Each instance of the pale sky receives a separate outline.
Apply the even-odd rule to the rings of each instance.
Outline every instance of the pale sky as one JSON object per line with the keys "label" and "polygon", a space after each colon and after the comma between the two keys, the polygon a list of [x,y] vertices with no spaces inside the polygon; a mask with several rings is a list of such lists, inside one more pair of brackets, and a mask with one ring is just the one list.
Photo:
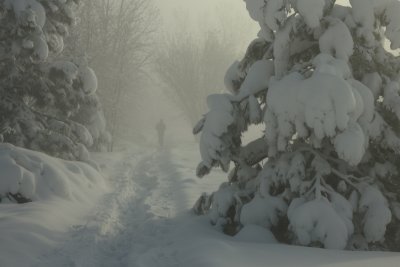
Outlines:
{"label": "pale sky", "polygon": [[[169,34],[169,32],[182,31],[182,24],[186,25],[192,32],[212,30],[219,24],[218,20],[229,21],[235,19],[232,24],[232,28],[235,29],[242,23],[246,29],[246,35],[243,39],[242,47],[243,54],[245,51],[249,42],[255,38],[259,29],[259,25],[250,18],[243,0],[153,0],[156,6],[160,11],[163,24],[161,33]],[[168,139],[175,135],[179,136],[180,141],[183,138],[193,141],[193,137],[190,134],[190,126],[186,125],[182,120],[179,111],[173,109],[167,105],[168,99],[162,99],[155,105],[148,104],[148,107],[151,111],[156,110],[162,110],[162,113],[165,114],[164,119],[170,124],[169,135]],[[160,119],[156,114],[154,118],[146,119],[150,123],[144,128],[149,128],[150,133],[154,133],[154,124]],[[145,102],[152,103],[155,98],[160,97],[158,94],[149,96],[150,100]],[[338,0],[337,3],[344,4],[348,0]],[[230,27],[230,23],[225,23],[225,27]],[[188,128],[182,132],[182,127]],[[149,115],[155,112],[148,112]],[[237,59],[232,58],[232,62]],[[180,130],[172,133],[176,129]],[[183,123],[185,126],[179,125]],[[154,140],[157,137],[153,136]]]}
{"label": "pale sky", "polygon": [[[244,21],[246,23],[252,23],[252,21],[249,17],[243,0],[154,0],[156,5],[159,9],[164,23],[170,30],[172,25],[179,23],[183,23],[181,20],[185,23],[198,28],[208,28],[217,23],[220,17],[228,17],[233,15],[237,16],[238,20]],[[256,22],[253,27],[257,27]]]}
{"label": "pale sky", "polygon": [[[201,30],[205,31],[214,27],[222,20],[228,20],[228,18],[235,17],[244,24],[249,28],[249,36],[255,35],[259,31],[259,26],[250,18],[246,9],[246,5],[244,0],[153,0],[160,11],[164,29],[162,29],[168,33],[169,31],[173,32],[183,24],[195,31],[197,30]],[[336,3],[344,5],[349,5],[349,0],[337,0]],[[251,40],[251,39],[244,41],[247,42]],[[176,25],[180,25],[177,28]]]}
{"label": "pale sky", "polygon": [[225,12],[229,12],[234,5],[234,9],[240,8],[243,9],[243,16],[246,12],[244,0],[155,0],[156,5],[158,6],[161,11],[162,15],[167,19],[172,19],[175,11],[179,11],[186,12],[193,18],[193,16],[197,16],[205,14],[210,14],[215,12],[217,7],[224,5],[225,7],[230,6],[230,8],[225,10]]}
{"label": "pale sky", "polygon": [[[246,9],[244,0],[155,0],[156,6],[160,9],[162,16],[166,23],[173,21],[176,16],[176,12],[185,13],[186,16],[193,20],[201,18],[210,22],[216,17],[218,12],[232,12],[233,9],[234,12],[239,11],[240,19],[250,19]],[[341,4],[348,5],[349,1],[347,0],[337,0],[336,3]],[[222,8],[226,8],[225,10]]]}

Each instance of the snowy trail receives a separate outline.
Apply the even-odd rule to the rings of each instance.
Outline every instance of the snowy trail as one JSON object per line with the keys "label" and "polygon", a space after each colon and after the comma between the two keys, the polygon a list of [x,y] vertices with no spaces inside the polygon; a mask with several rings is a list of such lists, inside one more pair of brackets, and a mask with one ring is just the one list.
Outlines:
{"label": "snowy trail", "polygon": [[398,253],[370,253],[316,249],[256,242],[248,242],[224,235],[211,225],[207,217],[195,216],[188,211],[202,192],[212,192],[225,178],[218,170],[205,179],[201,180],[194,178],[193,167],[198,155],[194,147],[181,147],[175,149],[153,152],[144,148],[129,149],[122,153],[96,155],[109,181],[110,191],[97,203],[92,211],[81,224],[73,226],[69,232],[63,235],[65,240],[54,250],[40,257],[32,266],[37,267],[186,267],[240,267],[244,266],[259,267],[297,267],[363,267],[367,266],[398,267],[400,257]]}
{"label": "snowy trail", "polygon": [[116,175],[111,180],[114,189],[100,201],[84,225],[75,225],[68,234],[68,240],[56,250],[42,257],[34,266],[40,267],[53,266],[67,267],[78,266],[92,267],[99,266],[142,266],[138,262],[140,257],[150,250],[157,251],[157,246],[160,246],[159,252],[152,256],[158,262],[168,261],[170,266],[174,266],[173,253],[164,254],[165,248],[168,244],[167,234],[172,228],[169,218],[174,212],[172,200],[174,183],[173,179],[161,179],[163,171],[168,174],[174,173],[172,165],[168,162],[170,157],[168,151],[152,153],[145,153],[139,160],[133,153],[126,155],[125,159],[109,170],[109,174]]}

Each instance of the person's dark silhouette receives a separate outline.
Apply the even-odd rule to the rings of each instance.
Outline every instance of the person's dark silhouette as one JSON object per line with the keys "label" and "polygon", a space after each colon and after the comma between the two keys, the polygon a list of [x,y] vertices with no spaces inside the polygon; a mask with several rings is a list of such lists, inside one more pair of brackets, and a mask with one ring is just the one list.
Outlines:
{"label": "person's dark silhouette", "polygon": [[159,146],[162,147],[163,147],[164,143],[164,135],[166,128],[166,127],[162,119],[157,123],[156,128],[158,135]]}

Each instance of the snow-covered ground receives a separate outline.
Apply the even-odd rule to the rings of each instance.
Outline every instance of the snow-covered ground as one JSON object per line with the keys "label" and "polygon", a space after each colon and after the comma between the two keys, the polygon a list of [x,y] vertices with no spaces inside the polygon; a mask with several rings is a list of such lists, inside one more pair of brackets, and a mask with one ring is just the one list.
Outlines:
{"label": "snow-covered ground", "polygon": [[[2,235],[0,245],[0,266],[69,267],[127,266],[138,267],[172,267],[177,266],[188,267],[277,266],[290,267],[294,266],[365,267],[369,266],[390,267],[399,267],[400,253],[349,252],[317,249],[271,244],[259,234],[258,229],[250,229],[241,239],[225,236],[209,224],[207,217],[198,217],[191,213],[190,209],[201,193],[214,191],[224,179],[225,175],[217,171],[202,180],[196,179],[194,173],[199,157],[196,145],[187,144],[161,150],[154,148],[126,145],[121,152],[94,155],[104,174],[108,189],[102,191],[102,196],[91,194],[91,201],[80,201],[60,199],[49,201],[39,201],[26,205],[0,204],[0,231]],[[258,242],[250,242],[245,239],[258,240]],[[3,242],[4,235],[9,239]]]}
{"label": "snow-covered ground", "polygon": [[[48,156],[44,154],[19,148],[6,144],[0,144],[0,259],[0,267],[31,266],[33,261],[40,255],[52,249],[62,243],[65,239],[67,230],[73,225],[79,224],[97,201],[109,190],[105,178],[93,168],[84,163],[63,161]],[[6,192],[21,193],[33,200],[33,202],[21,205],[12,203],[6,198],[1,199]]]}

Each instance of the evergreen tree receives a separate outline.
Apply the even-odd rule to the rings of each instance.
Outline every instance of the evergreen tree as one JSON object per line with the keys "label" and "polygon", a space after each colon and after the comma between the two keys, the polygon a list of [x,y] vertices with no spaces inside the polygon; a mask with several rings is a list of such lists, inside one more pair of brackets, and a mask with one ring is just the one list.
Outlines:
{"label": "evergreen tree", "polygon": [[[212,223],[222,228],[226,233],[234,235],[244,227],[254,224],[273,232],[280,242],[339,249],[368,249],[399,250],[400,232],[400,138],[400,95],[399,76],[400,60],[385,48],[388,41],[393,49],[400,48],[400,3],[396,0],[377,1],[367,0],[352,0],[349,7],[336,4],[334,0],[245,0],[250,16],[260,24],[259,36],[250,45],[244,58],[230,67],[225,79],[229,94],[210,95],[207,99],[209,111],[193,130],[195,134],[201,132],[200,149],[202,160],[197,169],[197,176],[202,177],[218,166],[228,173],[230,162],[234,163],[227,182],[211,195],[204,194],[195,205],[194,211],[200,214],[209,213]],[[265,123],[265,134],[247,145],[242,145],[242,135],[250,125]]]}
{"label": "evergreen tree", "polygon": [[66,159],[76,159],[89,161],[87,147],[93,146],[93,138],[86,126],[72,118],[80,112],[87,102],[95,93],[97,86],[97,80],[93,71],[84,64],[79,65],[65,60],[57,60],[64,47],[64,37],[68,35],[68,30],[75,20],[74,11],[79,0],[0,0],[0,7],[0,74],[0,117],[1,137],[2,141],[7,142],[30,149],[42,151],[52,155]]}

